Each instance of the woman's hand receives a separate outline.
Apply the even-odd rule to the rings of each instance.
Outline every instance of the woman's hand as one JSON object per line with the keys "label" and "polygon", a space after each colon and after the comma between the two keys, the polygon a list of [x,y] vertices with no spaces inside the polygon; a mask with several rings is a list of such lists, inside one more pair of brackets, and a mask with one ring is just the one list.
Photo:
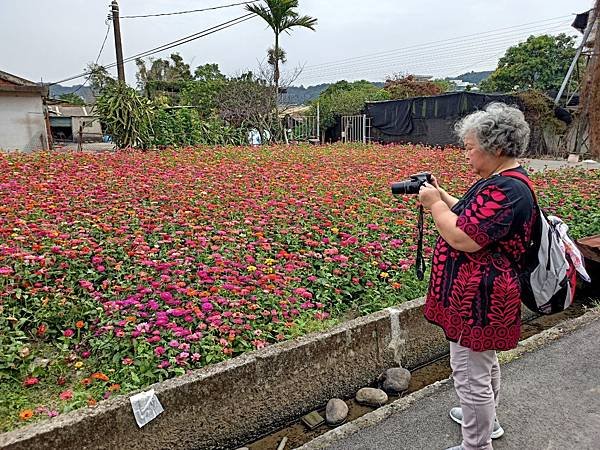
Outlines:
{"label": "woman's hand", "polygon": [[441,189],[437,180],[435,176],[431,174],[430,176],[431,180],[431,185],[435,187],[437,190]]}
{"label": "woman's hand", "polygon": [[[425,208],[430,209],[432,205],[438,201],[441,201],[441,194],[438,187],[428,183],[424,183],[421,187],[419,191],[419,199],[422,204]],[[434,181],[434,179],[431,180]]]}

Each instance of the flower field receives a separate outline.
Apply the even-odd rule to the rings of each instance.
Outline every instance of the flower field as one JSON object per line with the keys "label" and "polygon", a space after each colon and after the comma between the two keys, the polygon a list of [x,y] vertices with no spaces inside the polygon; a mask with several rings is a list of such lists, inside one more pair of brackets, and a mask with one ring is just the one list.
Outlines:
{"label": "flower field", "polygon": [[[388,185],[423,170],[432,171],[447,190],[457,195],[474,181],[460,150],[407,146],[369,146],[336,145],[322,147],[206,148],[143,152],[0,155],[0,431],[83,407],[93,407],[101,400],[314,330],[328,327],[351,315],[364,314],[423,295],[427,285],[414,277],[417,209],[414,197],[393,199]],[[534,175],[541,203],[570,223],[573,237],[600,233],[600,171],[567,170]],[[435,233],[430,221],[427,227],[426,255],[430,255]]]}

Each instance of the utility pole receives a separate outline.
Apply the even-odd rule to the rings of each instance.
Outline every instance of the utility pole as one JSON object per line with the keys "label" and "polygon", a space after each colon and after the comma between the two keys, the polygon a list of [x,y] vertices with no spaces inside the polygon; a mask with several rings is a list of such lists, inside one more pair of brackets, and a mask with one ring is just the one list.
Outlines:
{"label": "utility pole", "polygon": [[111,8],[113,24],[116,52],[118,75],[118,80],[124,83],[125,78],[122,47],[121,40],[120,26],[119,15],[119,7],[117,1],[113,0],[111,4]]}

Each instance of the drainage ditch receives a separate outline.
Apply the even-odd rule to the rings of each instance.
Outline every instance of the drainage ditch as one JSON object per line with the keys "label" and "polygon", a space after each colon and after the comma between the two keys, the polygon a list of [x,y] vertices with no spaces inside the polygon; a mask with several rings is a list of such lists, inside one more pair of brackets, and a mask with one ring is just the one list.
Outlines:
{"label": "drainage ditch", "polygon": [[[283,428],[245,446],[250,450],[277,450],[298,448],[333,428],[325,424],[311,430],[298,418]],[[448,355],[424,365],[411,370],[412,376],[408,390],[402,395],[408,395],[438,381],[448,378],[451,373]],[[539,316],[524,322],[521,329],[521,340],[526,339],[554,326],[563,321],[581,316],[586,312],[586,300],[577,301],[570,308],[563,312],[549,316]],[[354,420],[376,409],[376,408],[358,404],[353,398],[345,399],[349,409],[346,423]],[[325,418],[325,405],[316,411]],[[389,396],[388,403],[398,400],[399,396]],[[376,387],[375,383],[370,387]]]}

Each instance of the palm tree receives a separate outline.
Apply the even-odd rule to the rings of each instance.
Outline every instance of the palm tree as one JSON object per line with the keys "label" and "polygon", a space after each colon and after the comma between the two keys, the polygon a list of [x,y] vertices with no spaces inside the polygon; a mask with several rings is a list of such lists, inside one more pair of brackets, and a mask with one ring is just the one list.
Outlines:
{"label": "palm tree", "polygon": [[279,63],[285,61],[285,52],[279,46],[279,34],[284,31],[289,34],[291,28],[298,27],[308,28],[314,31],[314,28],[317,23],[317,19],[309,16],[300,16],[295,10],[298,6],[298,0],[263,0],[266,5],[260,4],[259,5],[251,4],[246,5],[247,10],[261,17],[273,31],[275,35],[275,44],[273,48],[269,50],[269,59],[273,61],[275,91],[276,101],[279,91],[279,79],[280,75],[279,68]]}

